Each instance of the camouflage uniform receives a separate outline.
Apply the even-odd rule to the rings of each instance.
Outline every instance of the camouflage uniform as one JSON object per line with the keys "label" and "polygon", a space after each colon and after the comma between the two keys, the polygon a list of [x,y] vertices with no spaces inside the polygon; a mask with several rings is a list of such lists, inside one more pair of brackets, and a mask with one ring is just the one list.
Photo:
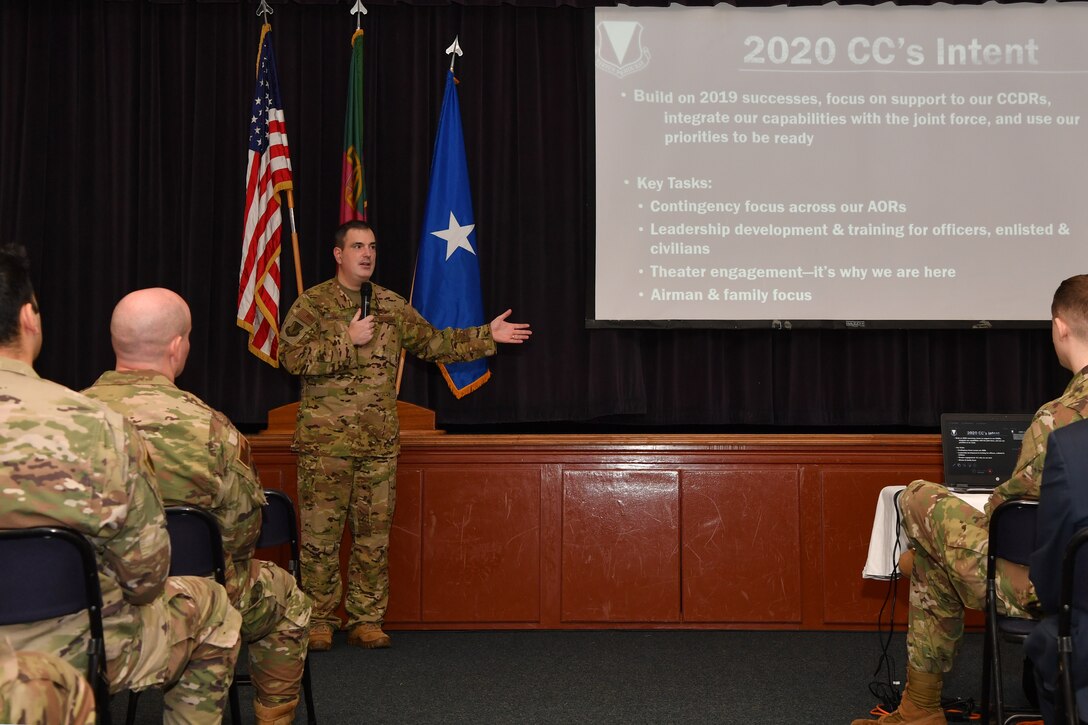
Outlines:
{"label": "camouflage uniform", "polygon": [[302,390],[293,448],[299,453],[298,484],[302,524],[302,584],[314,601],[314,622],[340,626],[334,612],[341,599],[339,548],[346,514],[350,509],[353,540],[346,605],[350,628],[363,623],[382,623],[388,598],[387,549],[395,502],[395,477],[399,440],[395,380],[401,347],[428,361],[444,363],[468,361],[496,352],[489,326],[437,331],[399,295],[374,284],[371,311],[375,318],[375,337],[363,347],[352,344],[347,328],[359,305],[359,292],[347,290],[334,278],[308,290],[293,304],[282,325],[279,358],[286,371],[302,376]]}
{"label": "camouflage uniform", "polygon": [[[910,484],[899,498],[904,527],[915,551],[914,570],[911,579],[907,645],[909,668],[923,672],[942,673],[950,671],[963,631],[964,608],[980,609],[984,607],[989,514],[1000,503],[1011,498],[1038,499],[1048,436],[1053,430],[1088,417],[1088,367],[1073,376],[1062,396],[1039,409],[1025,434],[1017,464],[1012,477],[996,488],[987,503],[985,513],[980,512],[953,495],[941,485],[919,480]],[[1038,602],[1025,567],[999,560],[996,583],[1000,610],[1009,616],[1030,617],[1037,615]]]}
{"label": "camouflage uniform", "polygon": [[270,707],[295,700],[298,694],[306,652],[310,602],[291,575],[273,563],[253,558],[265,497],[252,462],[248,441],[227,418],[159,373],[151,371],[110,371],[103,374],[85,394],[104,403],[133,421],[149,446],[160,494],[166,505],[187,504],[202,507],[216,516],[222,530],[226,557],[226,587],[232,603],[242,615],[242,636],[248,647],[250,673],[260,701]]}
{"label": "camouflage uniform", "polygon": [[[214,582],[196,577],[167,577],[171,557],[164,515],[147,450],[134,426],[127,419],[80,394],[38,377],[31,366],[0,356],[0,527],[20,528],[44,525],[66,525],[86,535],[99,553],[99,574],[103,603],[107,674],[112,692],[166,685],[164,722],[219,723],[239,648],[240,615],[231,607],[225,589]],[[78,669],[86,669],[87,617],[83,612],[33,623],[0,627],[16,649],[56,653]]]}
{"label": "camouflage uniform", "polygon": [[33,725],[94,725],[96,717],[93,692],[83,675],[59,657],[39,652],[15,652],[6,638],[0,635],[0,722]]}

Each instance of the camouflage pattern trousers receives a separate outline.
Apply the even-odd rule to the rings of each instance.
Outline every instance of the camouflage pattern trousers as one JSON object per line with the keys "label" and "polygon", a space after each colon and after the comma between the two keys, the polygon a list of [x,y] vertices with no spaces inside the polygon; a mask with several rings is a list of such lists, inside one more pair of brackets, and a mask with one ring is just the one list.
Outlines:
{"label": "camouflage pattern trousers", "polygon": [[[120,657],[108,659],[107,668],[111,692],[159,685],[164,688],[164,724],[216,724],[222,721],[223,710],[241,643],[240,635],[241,617],[231,605],[226,590],[213,580],[196,577],[168,577],[163,594],[151,603],[136,610],[150,610],[145,618],[156,631],[152,634],[145,625],[143,641],[133,650],[126,648]],[[107,653],[111,652],[107,630]]]}
{"label": "camouflage pattern trousers", "polygon": [[[164,688],[164,724],[216,725],[222,721],[223,708],[240,647],[241,616],[231,605],[225,588],[212,580],[187,576],[166,578],[162,594],[143,605],[107,603],[103,624],[106,654],[106,673],[111,693],[157,687]],[[86,639],[73,639],[67,624],[76,619],[86,622],[86,613],[81,612],[24,625],[11,625],[2,629],[16,649],[38,651],[59,655],[78,670],[86,671],[88,645]],[[117,629],[122,624],[136,623],[138,634],[120,636]]]}
{"label": "camouflage pattern trousers", "polygon": [[[945,673],[950,671],[963,634],[965,608],[981,610],[985,607],[986,587],[986,562],[988,550],[988,517],[938,484],[920,480],[910,483],[900,496],[899,505],[905,531],[915,552],[915,561],[910,583],[907,646],[909,668],[926,673]],[[1028,611],[1037,601],[1026,567],[999,560],[996,578],[999,612],[1011,616],[1030,618]]]}
{"label": "camouflage pattern trousers", "polygon": [[298,698],[307,649],[311,602],[298,586],[293,575],[271,562],[252,559],[248,562],[250,573],[248,584],[238,597],[237,607],[242,617],[241,634],[247,645],[249,670],[258,701],[269,708]]}
{"label": "camouflage pattern trousers", "polygon": [[95,721],[95,703],[92,691],[83,674],[60,658],[39,652],[14,652],[6,638],[0,636],[0,723],[25,723],[29,725],[92,725]]}
{"label": "camouflage pattern trousers", "polygon": [[353,541],[348,574],[346,605],[349,628],[365,623],[382,624],[388,603],[388,546],[395,504],[396,457],[344,458],[299,454],[298,487],[301,512],[301,571],[303,588],[313,601],[312,624],[325,623],[337,629],[341,624],[334,612],[342,597],[339,549],[346,519],[349,513]]}

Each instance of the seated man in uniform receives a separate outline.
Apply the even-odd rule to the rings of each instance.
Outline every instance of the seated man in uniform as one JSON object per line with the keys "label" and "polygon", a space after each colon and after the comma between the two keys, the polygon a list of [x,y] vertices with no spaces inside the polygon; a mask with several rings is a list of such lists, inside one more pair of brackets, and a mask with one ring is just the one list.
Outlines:
{"label": "seated man in uniform", "polygon": [[[1056,429],[1088,417],[1088,275],[1077,275],[1062,282],[1054,295],[1051,307],[1053,346],[1060,364],[1075,375],[1061,396],[1039,408],[1026,432],[1016,466],[1010,479],[997,487],[981,513],[940,485],[921,480],[910,483],[900,497],[899,504],[911,549],[899,568],[910,580],[907,644],[908,667],[906,687],[897,710],[877,720],[855,720],[853,725],[876,722],[888,724],[942,725],[947,721],[940,702],[944,673],[950,671],[963,633],[965,608],[981,610],[985,605],[989,514],[1004,501],[1013,498],[1039,498],[1048,437]],[[1038,601],[1026,567],[999,559],[997,575],[998,608],[1004,615],[1028,618],[1038,613]]]}
{"label": "seated man in uniform", "polygon": [[[39,378],[32,366],[42,346],[42,322],[31,284],[28,261],[22,249],[0,249],[0,528],[22,528],[45,525],[67,526],[85,535],[96,547],[103,604],[106,669],[111,692],[164,686],[165,723],[219,724],[239,649],[241,618],[231,606],[224,587],[210,580],[194,577],[168,577],[170,549],[164,513],[145,444],[130,421],[105,406],[63,386]],[[0,628],[0,636],[6,636],[15,650],[32,650],[60,656],[78,669],[86,669],[87,615],[82,613]]]}
{"label": "seated man in uniform", "polygon": [[253,558],[265,498],[252,462],[248,441],[225,416],[173,383],[184,367],[190,347],[191,315],[185,300],[167,289],[155,288],[131,292],[116,305],[111,322],[111,337],[116,357],[116,370],[104,373],[85,393],[131,419],[149,444],[160,494],[167,505],[186,504],[202,507],[216,516],[222,530],[227,561],[227,588],[231,601],[242,615],[242,637],[248,645],[249,669],[256,692],[255,707],[258,723],[293,723],[306,653],[311,604],[291,574],[272,563]]}

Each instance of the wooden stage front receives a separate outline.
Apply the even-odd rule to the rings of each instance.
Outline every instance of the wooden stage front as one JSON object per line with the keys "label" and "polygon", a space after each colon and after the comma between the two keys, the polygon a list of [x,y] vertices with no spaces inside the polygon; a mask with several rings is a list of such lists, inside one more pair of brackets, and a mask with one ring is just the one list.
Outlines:
{"label": "wooden stage front", "polygon": [[[452,435],[435,430],[431,411],[402,403],[402,450],[398,467],[396,512],[390,550],[391,595],[386,622],[393,629],[508,629],[641,628],[853,630],[874,628],[889,584],[861,579],[878,493],[883,486],[924,478],[940,481],[942,469],[939,435]],[[263,485],[296,496],[295,456],[290,450],[296,405],[271,411],[269,429],[250,438]],[[895,619],[901,623],[906,609],[906,586],[900,583]]]}

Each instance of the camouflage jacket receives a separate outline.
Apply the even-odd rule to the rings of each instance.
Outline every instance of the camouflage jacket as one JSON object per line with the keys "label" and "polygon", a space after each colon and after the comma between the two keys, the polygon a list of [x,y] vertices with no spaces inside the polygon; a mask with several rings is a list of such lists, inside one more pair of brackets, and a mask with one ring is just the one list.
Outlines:
{"label": "camouflage jacket", "polygon": [[[134,426],[121,415],[76,392],[39,377],[29,365],[0,356],[0,528],[24,528],[43,525],[64,525],[85,534],[97,549],[108,660],[113,660],[123,651],[138,650],[145,635],[161,624],[134,613],[135,605],[147,604],[162,593],[170,562],[170,548],[161,501],[154,485],[154,475],[145,445]],[[0,627],[16,649],[57,652],[79,669],[85,666],[85,646],[75,643],[87,635],[87,614],[81,613],[29,624]]]}
{"label": "camouflage jacket", "polygon": [[424,360],[442,363],[466,361],[494,354],[496,347],[487,324],[472,328],[436,330],[399,295],[374,284],[371,311],[375,318],[375,338],[363,346],[354,346],[347,331],[358,306],[335,278],[307,290],[292,306],[281,327],[279,361],[288,372],[301,376],[302,388],[294,445],[297,451],[317,455],[344,457],[366,457],[376,455],[396,455],[399,449],[399,424],[397,416],[395,382],[401,346]]}
{"label": "camouflage jacket", "polygon": [[261,526],[261,511],[265,498],[253,464],[248,441],[223,414],[211,408],[196,396],[180,389],[162,374],[151,371],[107,371],[85,393],[133,421],[149,446],[159,491],[165,505],[190,504],[209,510],[217,519],[222,531],[227,562],[227,588],[232,602],[237,603],[248,587],[249,564]]}
{"label": "camouflage jacket", "polygon": [[1060,397],[1043,405],[1035,414],[1031,423],[1025,433],[1017,463],[1012,476],[995,489],[986,505],[987,516],[999,503],[1012,498],[1025,498],[1038,499],[1049,434],[1059,428],[1088,417],[1088,368],[1084,368],[1073,377]]}

